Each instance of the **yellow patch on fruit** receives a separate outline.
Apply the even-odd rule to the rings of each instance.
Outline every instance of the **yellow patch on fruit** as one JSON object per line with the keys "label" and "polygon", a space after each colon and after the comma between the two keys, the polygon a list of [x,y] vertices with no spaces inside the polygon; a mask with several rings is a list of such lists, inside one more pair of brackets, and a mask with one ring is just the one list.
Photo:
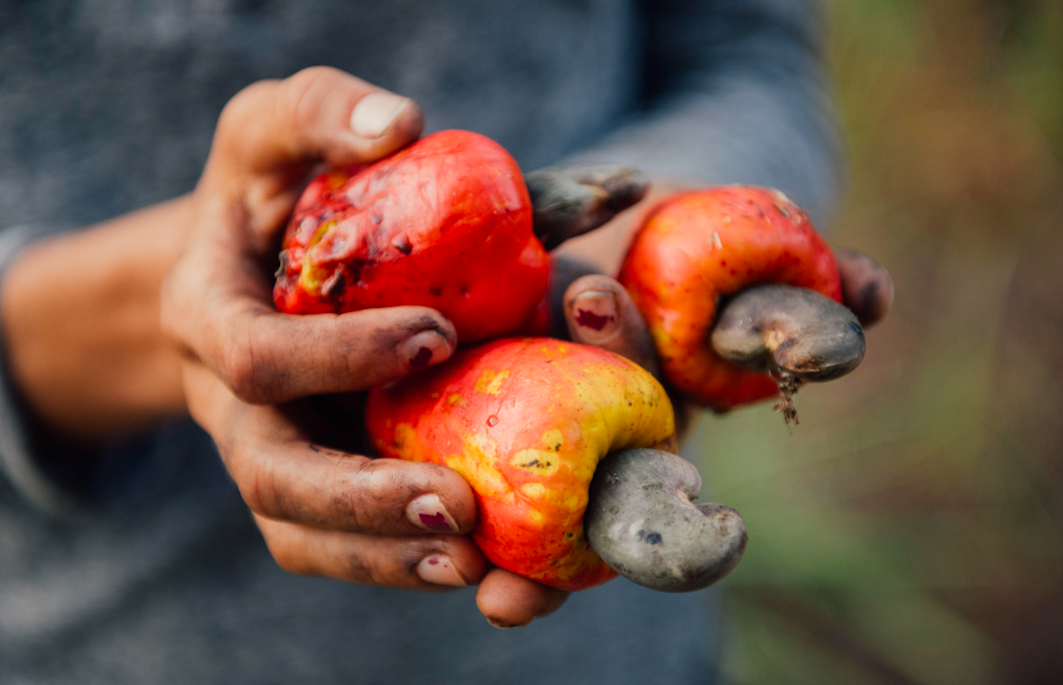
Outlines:
{"label": "yellow patch on fruit", "polygon": [[547,450],[551,450],[558,453],[561,449],[564,443],[562,432],[558,429],[553,429],[542,434],[542,441]]}
{"label": "yellow patch on fruit", "polygon": [[513,500],[515,495],[513,486],[496,466],[497,443],[486,435],[479,434],[465,436],[463,453],[445,457],[446,465],[458,472],[468,481],[479,494],[500,499]]}
{"label": "yellow patch on fruit", "polygon": [[520,451],[511,459],[510,464],[515,467],[537,476],[544,477],[552,476],[559,468],[561,460],[554,451],[535,449],[526,449]]}
{"label": "yellow patch on fruit", "polygon": [[465,406],[466,403],[463,397],[459,393],[455,393],[448,396],[447,401],[448,406]]}
{"label": "yellow patch on fruit", "polygon": [[547,493],[547,489],[543,484],[536,482],[525,483],[521,488],[521,492],[528,497],[535,499],[542,499]]}
{"label": "yellow patch on fruit", "polygon": [[[319,294],[323,283],[332,275],[331,271],[315,267],[314,260],[305,257],[300,275],[300,283],[305,290],[312,294]],[[334,219],[320,225],[307,244],[307,252],[323,240],[336,226],[338,221]]]}
{"label": "yellow patch on fruit", "polygon": [[476,392],[484,393],[496,396],[499,394],[502,385],[511,372],[507,369],[500,372],[496,372],[492,370],[486,370],[477,381],[475,385]]}
{"label": "yellow patch on fruit", "polygon": [[[620,375],[615,367],[587,364],[581,374],[566,374],[566,379],[570,382],[581,401],[599,410],[588,414],[578,423],[582,443],[579,448],[580,457],[568,461],[574,476],[585,481],[590,480],[600,458],[612,451],[635,447],[649,447],[675,433],[674,417],[670,401],[661,386],[645,375],[634,375],[640,382],[630,383],[631,376]],[[661,405],[667,407],[668,411],[658,411]]]}

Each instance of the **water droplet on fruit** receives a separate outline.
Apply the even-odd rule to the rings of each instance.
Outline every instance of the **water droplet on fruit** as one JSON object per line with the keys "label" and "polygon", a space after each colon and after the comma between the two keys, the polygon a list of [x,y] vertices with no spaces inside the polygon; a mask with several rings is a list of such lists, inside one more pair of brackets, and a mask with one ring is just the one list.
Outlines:
{"label": "water droplet on fruit", "polygon": [[499,421],[498,417],[495,415],[491,415],[487,420],[487,422],[488,426],[492,427],[496,425]]}

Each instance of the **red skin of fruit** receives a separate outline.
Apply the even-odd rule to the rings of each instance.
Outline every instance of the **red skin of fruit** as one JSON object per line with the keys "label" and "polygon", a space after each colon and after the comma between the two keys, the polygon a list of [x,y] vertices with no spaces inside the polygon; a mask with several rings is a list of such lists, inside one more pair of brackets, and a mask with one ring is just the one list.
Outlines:
{"label": "red skin of fruit", "polygon": [[273,295],[277,310],[294,314],[339,313],[386,306],[421,305],[438,309],[454,323],[461,342],[481,340],[516,331],[534,315],[548,288],[549,258],[538,239],[532,233],[532,207],[518,164],[502,147],[488,138],[471,132],[454,130],[435,133],[376,163],[327,172],[314,179],[298,201],[283,240],[281,263]]}
{"label": "red skin of fruit", "polygon": [[689,399],[718,411],[777,395],[777,384],[767,375],[741,369],[715,354],[708,342],[720,299],[756,284],[783,284],[808,288],[841,302],[841,286],[837,264],[827,242],[816,232],[805,212],[777,190],[757,187],[729,186],[671,195],[651,210],[639,229],[621,267],[618,280],[626,287],[653,334],[665,378]]}
{"label": "red skin of fruit", "polygon": [[479,522],[471,535],[490,562],[520,575],[562,590],[581,590],[605,582],[617,576],[588,545],[583,530],[583,514],[587,505],[589,485],[598,461],[610,452],[630,447],[654,447],[676,451],[673,408],[662,386],[647,371],[630,361],[602,349],[546,338],[506,339],[459,351],[451,360],[388,387],[370,390],[365,421],[372,444],[383,456],[446,465],[458,471],[472,485],[479,507]]}

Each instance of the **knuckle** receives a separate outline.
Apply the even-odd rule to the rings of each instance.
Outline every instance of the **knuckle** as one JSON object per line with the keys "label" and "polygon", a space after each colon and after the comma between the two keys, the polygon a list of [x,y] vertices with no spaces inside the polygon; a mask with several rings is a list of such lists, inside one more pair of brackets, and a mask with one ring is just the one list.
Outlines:
{"label": "knuckle", "polygon": [[242,89],[227,102],[220,113],[216,129],[217,137],[223,140],[231,135],[240,133],[244,127],[244,122],[248,112],[256,110],[261,93],[271,86],[276,81],[262,80],[251,84]]}
{"label": "knuckle", "polygon": [[246,506],[255,514],[262,516],[269,516],[276,513],[275,508],[272,504],[275,499],[269,480],[257,465],[255,460],[246,458],[241,447],[236,447],[225,461],[229,473],[235,483]]}
{"label": "knuckle", "polygon": [[252,313],[238,331],[230,330],[223,333],[224,340],[220,373],[232,392],[240,399],[249,404],[262,405],[276,403],[284,391],[284,385],[289,372],[277,350],[277,333],[264,318]]}
{"label": "knuckle", "polygon": [[295,130],[309,128],[316,124],[329,94],[334,91],[336,83],[341,72],[330,67],[309,67],[298,72],[284,81],[277,102],[279,119]]}
{"label": "knuckle", "polygon": [[248,403],[259,404],[264,401],[258,385],[258,371],[254,353],[249,345],[243,344],[230,345],[223,359],[221,373],[227,385],[238,398]]}
{"label": "knuckle", "polygon": [[276,564],[285,572],[296,575],[307,575],[309,571],[305,555],[295,551],[292,545],[288,544],[281,536],[263,531],[263,537],[270,553]]}
{"label": "knuckle", "polygon": [[351,566],[352,577],[356,578],[355,582],[380,587],[387,587],[394,584],[394,579],[390,573],[375,563],[368,563],[356,555],[352,555]]}
{"label": "knuckle", "polygon": [[401,519],[404,515],[405,505],[409,497],[409,489],[405,487],[401,479],[396,479],[392,469],[386,468],[393,465],[371,460],[366,460],[355,465],[349,476],[353,486],[348,492],[348,497],[345,506],[357,529],[367,531],[378,529],[388,520]]}

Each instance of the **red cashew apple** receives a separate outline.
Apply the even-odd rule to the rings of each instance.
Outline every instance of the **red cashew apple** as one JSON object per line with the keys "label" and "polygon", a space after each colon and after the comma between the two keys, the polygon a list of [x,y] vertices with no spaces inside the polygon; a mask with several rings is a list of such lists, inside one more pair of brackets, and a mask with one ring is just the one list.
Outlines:
{"label": "red cashew apple", "polygon": [[688,399],[720,411],[774,395],[805,380],[825,380],[847,373],[859,363],[864,353],[864,334],[855,316],[840,303],[842,291],[838,267],[829,246],[815,230],[804,211],[776,189],[730,186],[671,195],[652,209],[644,219],[625,258],[617,279],[626,287],[650,328],[666,379]]}
{"label": "red cashew apple", "polygon": [[[646,371],[629,360],[601,349],[543,337],[498,341],[462,351],[446,363],[369,394],[365,422],[372,443],[382,456],[447,465],[462,474],[475,491],[481,516],[472,536],[492,564],[564,591],[586,589],[614,578],[617,571],[656,589],[682,591],[712,583],[736,565],[745,544],[745,529],[736,511],[715,504],[702,511],[689,503],[701,487],[696,468],[671,454],[651,449],[638,450],[637,458],[621,464],[600,484],[602,549],[619,551],[611,569],[588,543],[583,523],[591,484],[600,460],[636,453],[636,448],[676,449],[673,408],[662,386]],[[635,490],[651,492],[650,500],[614,496],[621,482],[636,483]],[[616,531],[617,514],[636,515]]]}
{"label": "red cashew apple", "polygon": [[399,305],[422,305],[438,309],[453,322],[464,343],[514,332],[531,319],[543,301],[548,287],[549,258],[532,229],[532,205],[519,168],[511,156],[494,141],[472,132],[454,130],[435,133],[376,163],[326,172],[313,180],[298,202],[286,232],[273,297],[278,311],[304,314],[338,312]]}

